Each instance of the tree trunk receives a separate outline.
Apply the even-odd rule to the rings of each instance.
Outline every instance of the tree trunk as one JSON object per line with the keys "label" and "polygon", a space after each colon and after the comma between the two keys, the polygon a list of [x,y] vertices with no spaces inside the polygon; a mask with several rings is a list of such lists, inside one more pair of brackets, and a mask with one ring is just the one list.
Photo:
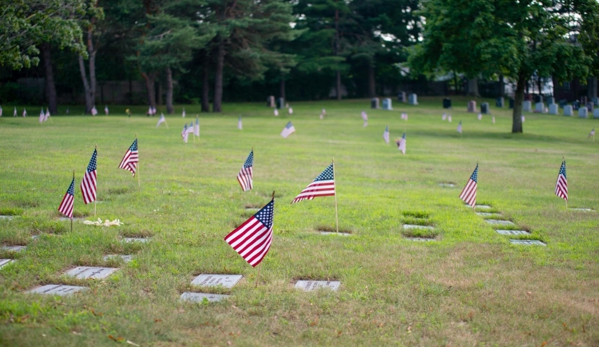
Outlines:
{"label": "tree trunk", "polygon": [[280,97],[284,99],[286,99],[286,93],[285,86],[286,88],[285,81],[285,77],[282,73],[281,75],[280,84]]}
{"label": "tree trunk", "polygon": [[524,73],[520,72],[518,77],[517,86],[515,93],[514,105],[513,112],[513,118],[512,133],[523,133],[522,121],[521,116],[522,118],[522,110],[524,95],[525,86],[527,85],[526,77]]}
{"label": "tree trunk", "polygon": [[45,70],[45,78],[46,100],[48,105],[48,109],[51,114],[57,114],[57,97],[54,79],[53,72],[51,57],[51,47],[49,43],[45,43],[41,45],[43,57]]}
{"label": "tree trunk", "polygon": [[552,76],[553,92],[553,96],[555,100],[556,104],[557,102],[557,96],[558,80],[554,77],[556,76]]}
{"label": "tree trunk", "polygon": [[203,80],[202,92],[201,109],[202,112],[210,112],[209,95],[209,60],[207,56],[207,54],[204,59]]}
{"label": "tree trunk", "polygon": [[372,98],[376,97],[376,92],[375,88],[376,88],[375,80],[374,63],[373,61],[369,61],[368,64],[368,95],[371,99]]}
{"label": "tree trunk", "polygon": [[472,78],[468,80],[468,94],[469,96],[478,97],[480,96],[478,86],[478,78]]}
{"label": "tree trunk", "polygon": [[219,40],[216,63],[215,76],[214,98],[213,103],[213,112],[221,112],[222,110],[223,81],[224,55],[225,57],[224,41],[222,37]]}
{"label": "tree trunk", "polygon": [[92,38],[92,24],[88,25],[87,38],[87,46],[89,58],[89,82],[87,78],[85,66],[83,61],[83,57],[79,56],[79,63],[80,71],[84,87],[86,108],[86,113],[91,113],[91,110],[94,105],[95,101],[96,83],[95,64],[95,60],[96,52],[94,49]]}
{"label": "tree trunk", "polygon": [[155,107],[156,107],[155,94],[155,75],[151,73],[149,74],[142,72],[141,74],[144,79],[146,83],[148,106]]}
{"label": "tree trunk", "polygon": [[166,69],[166,81],[167,85],[166,96],[166,106],[167,112],[168,114],[172,114],[174,113],[173,100],[173,87],[172,72],[169,66]]}
{"label": "tree trunk", "polygon": [[588,101],[590,102],[594,101],[592,100],[597,97],[597,78],[595,77],[590,77],[588,80],[588,89],[587,93]]}
{"label": "tree trunk", "polygon": [[161,106],[163,105],[162,94],[163,96],[162,89],[162,85],[159,79],[157,86],[157,94],[158,98],[157,103],[160,107]]}
{"label": "tree trunk", "polygon": [[336,94],[337,100],[341,100],[342,99],[341,90],[341,74],[339,70],[337,70],[336,73]]}
{"label": "tree trunk", "polygon": [[504,97],[505,93],[505,85],[504,78],[503,74],[500,74],[499,77],[499,97]]}
{"label": "tree trunk", "polygon": [[[337,56],[339,52],[339,43],[340,39],[339,34],[339,11],[337,8],[335,11],[335,43],[334,52],[335,56]],[[336,71],[336,94],[337,100],[341,100],[342,96],[341,95],[341,76],[340,71],[338,68]]]}

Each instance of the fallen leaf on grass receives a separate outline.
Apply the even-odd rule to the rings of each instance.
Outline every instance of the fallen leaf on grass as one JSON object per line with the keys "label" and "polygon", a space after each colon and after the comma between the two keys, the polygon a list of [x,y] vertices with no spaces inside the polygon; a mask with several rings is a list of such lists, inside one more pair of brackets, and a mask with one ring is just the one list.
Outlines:
{"label": "fallen leaf on grass", "polygon": [[155,323],[162,322],[162,319],[154,319],[154,321]]}
{"label": "fallen leaf on grass", "polygon": [[120,342],[119,343],[124,341],[124,338],[122,337],[115,337],[111,335],[108,335],[109,338],[116,342]]}
{"label": "fallen leaf on grass", "polygon": [[312,326],[316,326],[318,323],[319,319],[320,318],[316,317],[315,321],[312,322],[308,325]]}

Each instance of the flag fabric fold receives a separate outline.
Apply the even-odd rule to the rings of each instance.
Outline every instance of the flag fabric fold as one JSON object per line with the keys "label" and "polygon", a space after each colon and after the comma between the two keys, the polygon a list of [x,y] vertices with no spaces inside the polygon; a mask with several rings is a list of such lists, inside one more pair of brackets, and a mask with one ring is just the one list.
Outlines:
{"label": "flag fabric fold", "polygon": [[237,179],[243,191],[247,191],[253,189],[253,162],[254,154],[252,150],[248,156],[237,176]]}
{"label": "flag fabric fold", "polygon": [[291,121],[289,121],[282,131],[281,133],[281,137],[286,138],[291,134],[295,132],[295,129]]}
{"label": "flag fabric fold", "polygon": [[72,219],[73,217],[74,194],[74,178],[73,178],[59,206],[58,211],[65,216]]}
{"label": "flag fabric fold", "polygon": [[334,169],[333,164],[331,164],[304,189],[291,203],[292,204],[300,201],[307,200],[312,200],[316,197],[335,196],[335,192]]}
{"label": "flag fabric fold", "polygon": [[477,187],[478,173],[478,164],[470,177],[466,185],[462,191],[459,197],[467,204],[473,208],[475,208],[476,204]]}
{"label": "flag fabric fold", "polygon": [[137,137],[132,144],[128,149],[121,161],[118,168],[127,170],[131,172],[135,177],[137,164],[139,162],[138,149],[138,142]]}
{"label": "flag fabric fold", "polygon": [[564,160],[561,165],[556,183],[555,190],[555,195],[567,201],[568,199],[568,189],[566,173],[566,164],[565,160]]}
{"label": "flag fabric fold", "polygon": [[97,167],[97,150],[95,149],[93,153],[83,178],[80,188],[82,193],[83,198],[85,205],[96,200],[97,184],[97,175],[96,171]]}
{"label": "flag fabric fold", "polygon": [[253,267],[257,266],[264,258],[268,252],[272,243],[273,233],[274,197],[269,203],[246,221],[227,235],[224,239],[237,253]]}

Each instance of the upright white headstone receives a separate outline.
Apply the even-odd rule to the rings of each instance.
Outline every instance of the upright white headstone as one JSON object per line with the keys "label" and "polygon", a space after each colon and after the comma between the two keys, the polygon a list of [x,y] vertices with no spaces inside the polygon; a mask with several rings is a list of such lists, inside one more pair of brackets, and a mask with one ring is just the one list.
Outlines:
{"label": "upright white headstone", "polygon": [[593,112],[593,118],[597,119],[598,117],[599,119],[599,108],[595,108]]}
{"label": "upright white headstone", "polygon": [[588,108],[586,107],[580,107],[578,111],[579,113],[579,117],[582,118],[588,118]]}
{"label": "upright white headstone", "polygon": [[526,112],[532,112],[532,108],[531,101],[527,100],[525,101],[523,101],[523,111]]}
{"label": "upright white headstone", "polygon": [[392,110],[392,100],[389,98],[384,98],[382,104],[382,108],[385,110]]}
{"label": "upright white headstone", "polygon": [[544,113],[544,103],[540,102],[539,102],[535,104],[535,112],[538,113]]}
{"label": "upright white headstone", "polygon": [[413,93],[409,95],[409,104],[414,105],[418,105],[417,99],[417,95]]}
{"label": "upright white headstone", "polygon": [[472,100],[473,101],[469,101],[467,107],[467,112],[471,112],[473,113],[477,112],[477,110],[476,101]]}
{"label": "upright white headstone", "polygon": [[558,110],[559,108],[558,104],[557,104],[554,103],[549,105],[549,109],[548,113],[554,115],[555,115],[559,114]]}
{"label": "upright white headstone", "polygon": [[572,105],[566,105],[563,107],[564,115],[565,116],[573,116],[573,109]]}

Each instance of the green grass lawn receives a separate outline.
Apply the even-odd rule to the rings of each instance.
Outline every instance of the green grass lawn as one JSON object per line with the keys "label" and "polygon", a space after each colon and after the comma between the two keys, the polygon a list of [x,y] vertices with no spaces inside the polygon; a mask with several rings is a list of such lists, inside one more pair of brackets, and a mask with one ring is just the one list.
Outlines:
{"label": "green grass lawn", "polygon": [[[180,133],[184,123],[193,120],[200,106],[186,105],[187,119],[180,112],[167,118],[169,129],[142,115],[146,107],[132,107],[133,117],[124,116],[125,106],[112,106],[110,116],[76,116],[82,108],[71,107],[69,116],[56,116],[41,126],[32,107],[28,118],[12,117],[12,106],[4,105],[5,116],[0,118],[0,214],[17,214],[12,220],[0,220],[0,244],[28,246],[22,253],[0,252],[0,258],[17,259],[0,270],[0,346],[98,346],[133,343],[142,346],[359,346],[598,346],[599,342],[599,213],[567,210],[564,201],[553,194],[561,159],[566,158],[571,207],[599,208],[599,143],[586,138],[596,120],[527,113],[523,134],[511,134],[511,111],[490,106],[497,123],[492,125],[490,115],[466,114],[466,99],[454,98],[453,123],[442,122],[441,98],[421,98],[418,107],[395,103],[394,111],[370,110],[368,100],[292,103],[294,113],[274,117],[271,109],[261,104],[225,104],[223,114],[200,114],[201,136],[183,144]],[[273,244],[261,267],[259,283],[255,289],[257,269],[249,266],[222,238],[251,215],[244,207],[265,205],[276,189]],[[330,197],[290,205],[290,201],[335,159],[340,229],[352,236],[321,235],[317,231],[335,228],[334,198]],[[511,237],[499,234],[457,196],[479,162],[478,201],[531,234]],[[77,220],[71,233],[69,221],[59,220],[57,208],[76,170],[75,215],[89,219],[119,219],[125,225],[108,227],[87,226]],[[93,204],[84,206],[78,186],[96,143],[98,147],[98,201],[96,218]],[[243,278],[233,289],[192,287],[191,280],[201,274],[243,274]],[[78,280],[61,275],[74,266],[111,266],[121,268],[106,280]],[[88,286],[89,290],[65,297],[24,294],[26,290],[50,283]],[[251,149],[255,150],[253,191],[242,193],[235,177]],[[139,181],[117,165],[137,134],[139,141]],[[296,279],[341,280],[340,291],[304,292],[293,287]],[[230,299],[217,303],[192,304],[178,300],[185,291],[230,294]],[[407,132],[407,155],[402,155],[394,144],[386,145],[381,137],[387,124],[393,140]],[[513,237],[545,241],[547,247],[512,245]],[[133,254],[134,261],[102,260],[106,254]],[[297,131],[285,140],[279,134],[290,119]],[[152,237],[148,244],[120,242],[122,237]],[[402,224],[433,225],[433,230],[403,230]],[[434,242],[411,241],[405,236],[434,237]],[[369,127],[362,127],[361,109],[369,113]],[[243,130],[237,130],[238,115],[243,115]],[[455,131],[460,119],[463,124],[463,137]],[[409,121],[400,120],[401,112],[408,112]],[[320,109],[326,108],[325,120],[319,119]],[[438,186],[449,181],[455,188]]]}

